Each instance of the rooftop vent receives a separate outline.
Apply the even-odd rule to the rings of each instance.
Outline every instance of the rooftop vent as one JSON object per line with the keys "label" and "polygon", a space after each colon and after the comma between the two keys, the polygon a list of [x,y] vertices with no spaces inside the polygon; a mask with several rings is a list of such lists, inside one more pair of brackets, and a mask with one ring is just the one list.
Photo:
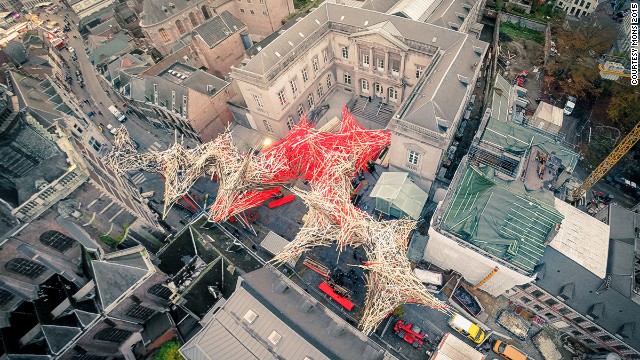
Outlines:
{"label": "rooftop vent", "polygon": [[463,14],[456,12],[457,17],[461,19],[462,20],[464,20],[466,16]]}
{"label": "rooftop vent", "polygon": [[249,310],[245,314],[243,318],[250,324],[253,324],[256,319],[257,319],[258,316],[259,315],[254,312],[255,311]]}
{"label": "rooftop vent", "polygon": [[558,298],[564,301],[568,300],[573,298],[575,293],[575,285],[574,283],[570,283],[563,286],[559,295]]}
{"label": "rooftop vent", "polygon": [[460,27],[456,24],[451,22],[448,23],[451,29],[452,28],[454,30],[458,30],[459,28]]}
{"label": "rooftop vent", "polygon": [[215,93],[217,89],[212,85],[207,85],[207,92],[211,94]]}
{"label": "rooftop vent", "polygon": [[604,315],[605,305],[605,304],[601,302],[602,303],[597,303],[591,306],[588,312],[587,313],[587,317],[593,320],[600,318]]}
{"label": "rooftop vent", "polygon": [[168,4],[171,8],[175,8],[175,4],[171,2]]}
{"label": "rooftop vent", "polygon": [[167,10],[169,9],[165,6],[162,6],[161,9],[165,12],[169,11]]}
{"label": "rooftop vent", "polygon": [[469,81],[468,77],[460,75],[461,74],[457,74],[458,78],[463,84],[468,85],[469,83]]}
{"label": "rooftop vent", "polygon": [[635,328],[635,323],[633,322],[629,322],[627,323],[626,323],[620,328],[616,334],[618,336],[622,338],[631,338],[634,332]]}
{"label": "rooftop vent", "polygon": [[437,37],[433,37],[432,39],[432,43],[435,43],[437,41]]}
{"label": "rooftop vent", "polygon": [[268,338],[268,339],[273,345],[277,345],[280,340],[282,337],[279,333],[274,330],[275,331],[272,331]]}
{"label": "rooftop vent", "polygon": [[328,332],[333,336],[337,337],[341,335],[344,331],[345,330],[345,326],[344,324],[340,324],[333,322],[331,322],[328,327]]}
{"label": "rooftop vent", "polygon": [[274,292],[277,293],[283,293],[289,288],[288,284],[284,281],[283,282],[282,280],[278,282],[273,289]]}
{"label": "rooftop vent", "polygon": [[281,54],[280,53],[276,51],[275,54],[279,59],[281,56]]}
{"label": "rooftop vent", "polygon": [[290,41],[288,41],[288,44],[293,47],[294,45],[294,43]]}
{"label": "rooftop vent", "polygon": [[369,22],[368,20],[364,22],[364,26],[367,26]]}
{"label": "rooftop vent", "polygon": [[321,24],[319,20],[315,19],[315,21],[319,26]]}
{"label": "rooftop vent", "polygon": [[476,54],[481,55],[482,53],[482,48],[475,46],[473,46],[473,49]]}
{"label": "rooftop vent", "polygon": [[313,301],[313,302],[308,299],[304,299],[306,300],[300,305],[299,309],[303,312],[310,312],[315,306],[317,302]]}
{"label": "rooftop vent", "polygon": [[299,32],[299,36],[304,38],[305,35],[301,32]]}

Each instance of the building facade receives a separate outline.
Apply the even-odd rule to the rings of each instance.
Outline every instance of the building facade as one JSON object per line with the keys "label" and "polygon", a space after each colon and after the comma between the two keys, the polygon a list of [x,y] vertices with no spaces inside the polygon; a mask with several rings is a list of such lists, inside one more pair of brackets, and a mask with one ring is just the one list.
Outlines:
{"label": "building facade", "polygon": [[568,15],[578,17],[582,17],[592,13],[595,11],[600,1],[594,0],[560,0],[557,2],[557,6],[558,6],[565,11]]}
{"label": "building facade", "polygon": [[145,0],[144,5],[144,10],[141,16],[141,26],[144,33],[152,42],[160,52],[166,55],[170,53],[172,48],[182,37],[186,33],[190,32],[212,17],[227,11],[247,26],[252,39],[259,40],[267,36],[280,28],[282,19],[294,12],[293,0],[256,0],[255,3],[223,0],[222,1],[206,0],[191,2],[183,0],[179,0],[172,2],[167,2],[163,0]]}
{"label": "building facade", "polygon": [[74,1],[70,1],[69,4],[74,12],[80,19],[84,19],[112,5],[114,1],[108,0],[76,0]]}
{"label": "building facade", "polygon": [[170,64],[160,63],[137,76],[130,79],[129,90],[125,91],[125,95],[133,106],[151,122],[168,129],[176,129],[182,134],[198,141],[209,141],[225,130],[233,119],[230,111],[227,106],[227,101],[236,94],[229,82],[180,62]]}
{"label": "building facade", "polygon": [[[477,77],[487,44],[468,34],[452,31],[446,28],[368,10],[334,4],[326,4],[296,23],[263,48],[245,66],[232,69],[232,76],[236,81],[246,104],[248,126],[274,137],[281,137],[299,121],[303,114],[313,111],[338,89],[352,94],[355,101],[367,99],[395,113],[391,122],[382,124],[392,131],[393,135],[390,151],[391,165],[411,173],[418,184],[428,188],[433,180],[443,152],[450,144]],[[353,111],[358,116],[358,104]]]}

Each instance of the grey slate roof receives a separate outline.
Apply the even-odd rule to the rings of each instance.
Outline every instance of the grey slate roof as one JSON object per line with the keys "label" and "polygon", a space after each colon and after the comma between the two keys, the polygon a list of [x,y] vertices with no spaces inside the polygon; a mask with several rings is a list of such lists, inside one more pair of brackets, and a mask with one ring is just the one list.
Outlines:
{"label": "grey slate roof", "polygon": [[85,230],[75,223],[60,216],[56,218],[56,222],[69,232],[70,235],[84,247],[89,250],[93,251],[97,251],[100,247],[91,237]]}
{"label": "grey slate roof", "polygon": [[206,21],[201,25],[193,29],[193,33],[199,35],[207,45],[211,48],[234,33],[241,30],[246,25],[227,11],[224,11],[217,16],[213,17]]}
{"label": "grey slate roof", "polygon": [[640,227],[640,214],[634,212],[616,205],[612,204],[607,209],[608,222],[610,226],[610,231],[609,254],[607,266],[607,275],[611,277],[611,282],[610,286],[619,292],[637,302],[640,302],[640,297],[633,292],[635,285],[634,272],[635,258],[640,246],[640,239],[636,233],[636,228]]}
{"label": "grey slate roof", "polygon": [[82,327],[86,327],[100,315],[97,314],[76,309],[74,311],[77,318]]}
{"label": "grey slate roof", "polygon": [[[188,8],[198,4],[198,2],[186,0],[175,0],[169,1],[165,0],[144,0],[143,6],[144,17],[141,25],[146,26],[156,24],[177,14]],[[174,6],[169,6],[170,1]],[[166,11],[162,8],[166,8]]]}
{"label": "grey slate roof", "polygon": [[6,46],[2,48],[3,52],[8,56],[15,62],[18,64],[22,64],[26,63],[29,59],[28,59],[25,46],[21,42],[16,40],[11,41],[7,42]]}
{"label": "grey slate roof", "polygon": [[[287,278],[277,273],[273,269],[265,267],[242,276],[244,281],[201,332],[184,345],[181,351],[188,360],[213,359],[218,358],[231,359],[302,359],[306,356],[315,360],[321,359],[366,360],[394,358],[379,346],[322,305]],[[268,338],[275,330],[281,337],[277,345],[273,345]],[[257,318],[251,324],[244,318],[249,310],[257,314]]]}
{"label": "grey slate roof", "polygon": [[603,280],[553,248],[547,246],[542,261],[546,269],[546,275],[541,279],[536,280],[536,285],[552,295],[557,296],[562,292],[564,286],[570,284],[575,287],[574,296],[563,303],[584,315],[592,311],[602,311],[604,315],[593,321],[598,325],[613,334],[619,333],[626,323],[635,323],[635,328],[632,336],[621,339],[626,343],[640,352],[640,305],[630,299],[613,288],[596,293],[602,284]]}
{"label": "grey slate roof", "polygon": [[137,267],[128,266],[105,261],[99,261],[95,260],[91,262],[93,268],[94,278],[97,287],[99,299],[103,309],[105,309],[117,300],[122,295],[130,289],[149,272]]}
{"label": "grey slate roof", "polygon": [[425,21],[432,24],[450,28],[450,24],[454,24],[460,27],[469,12],[466,7],[471,8],[476,0],[443,0],[435,10]]}
{"label": "grey slate roof", "polygon": [[165,312],[158,312],[147,321],[141,334],[142,337],[145,343],[148,343],[156,340],[173,326],[170,315]]}
{"label": "grey slate roof", "polygon": [[50,325],[42,325],[41,328],[47,342],[52,352],[55,354],[59,353],[73,338],[81,332],[81,330],[75,327],[62,326]]}

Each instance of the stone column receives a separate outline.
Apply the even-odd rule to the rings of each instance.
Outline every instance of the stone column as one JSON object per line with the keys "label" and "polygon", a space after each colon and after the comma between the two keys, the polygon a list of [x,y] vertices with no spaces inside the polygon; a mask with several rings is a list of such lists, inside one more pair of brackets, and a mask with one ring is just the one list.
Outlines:
{"label": "stone column", "polygon": [[370,74],[373,74],[373,69],[375,65],[375,63],[373,55],[373,49],[371,46],[369,49],[369,69],[368,69]]}
{"label": "stone column", "polygon": [[384,66],[383,73],[386,75],[388,75],[388,73],[387,69],[390,69],[389,62],[389,52],[387,49],[385,52]]}

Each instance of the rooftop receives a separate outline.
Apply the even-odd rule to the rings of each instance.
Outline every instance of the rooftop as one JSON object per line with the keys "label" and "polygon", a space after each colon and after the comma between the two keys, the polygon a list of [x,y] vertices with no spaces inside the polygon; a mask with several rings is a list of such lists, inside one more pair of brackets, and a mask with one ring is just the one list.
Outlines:
{"label": "rooftop", "polygon": [[[612,287],[607,289],[603,287],[604,280],[552,247],[548,247],[541,262],[545,265],[545,276],[539,276],[535,284],[552,295],[557,296],[562,293],[568,297],[563,303],[582,314],[601,312],[592,317],[594,323],[611,333],[619,335],[621,340],[640,352],[640,305],[619,292]],[[567,288],[573,291],[563,291]]]}
{"label": "rooftop", "polygon": [[158,76],[172,83],[186,87],[204,94],[212,95],[220,91],[230,83],[204,71],[192,67],[180,62],[175,62],[157,75]]}
{"label": "rooftop", "polygon": [[163,0],[144,0],[143,5],[144,16],[141,25],[148,26],[158,23],[175,15],[190,7],[196,7],[198,3],[196,2],[189,2],[189,0],[173,0],[170,2]]}
{"label": "rooftop", "polygon": [[239,31],[246,26],[243,22],[239,20],[227,11],[224,11],[217,16],[213,17],[206,21],[201,25],[192,30],[194,33],[201,37],[204,42],[211,48],[212,48],[226,38]]}
{"label": "rooftop", "polygon": [[531,274],[544,253],[548,236],[563,220],[563,215],[555,209],[552,194],[542,191],[527,191],[520,181],[505,181],[496,176],[492,168],[486,166],[479,168],[470,164],[461,164],[459,181],[451,189],[451,201],[444,213],[441,228],[476,246],[492,255],[505,260]]}
{"label": "rooftop", "polygon": [[360,360],[383,359],[394,359],[384,349],[352,327],[305,292],[290,280],[268,266],[244,275],[242,284],[205,327],[180,350],[188,360],[207,358],[244,359],[301,359],[305,357],[316,359],[356,359]]}
{"label": "rooftop", "polygon": [[534,145],[548,154],[552,154],[560,160],[563,166],[571,171],[575,169],[579,156],[564,143],[549,134],[516,122],[512,119],[515,112],[514,100],[516,96],[511,86],[502,76],[498,75],[493,92],[491,114],[485,129],[481,129],[481,141],[501,149],[517,157],[523,157]]}
{"label": "rooftop", "polygon": [[554,206],[564,217],[560,228],[555,236],[551,241],[549,245],[584,267],[600,278],[604,279],[607,271],[607,255],[609,248],[609,226],[586,213],[557,198],[554,198]]}

